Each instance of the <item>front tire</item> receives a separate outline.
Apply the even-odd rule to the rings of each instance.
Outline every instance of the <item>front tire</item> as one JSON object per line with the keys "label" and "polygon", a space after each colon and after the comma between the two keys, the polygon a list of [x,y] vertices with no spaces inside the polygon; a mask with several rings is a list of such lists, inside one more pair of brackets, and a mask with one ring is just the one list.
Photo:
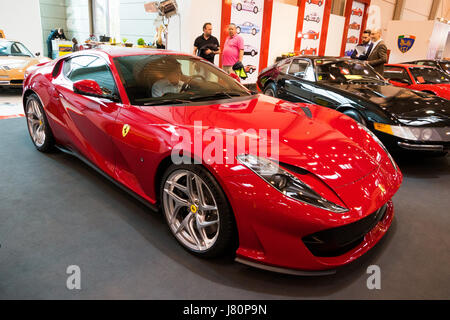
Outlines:
{"label": "front tire", "polygon": [[210,172],[200,165],[186,165],[171,165],[166,171],[162,180],[160,197],[165,218],[171,233],[188,252],[203,258],[210,258],[223,255],[235,248],[237,236],[233,212],[222,189]]}
{"label": "front tire", "polygon": [[241,29],[242,28],[238,27],[236,29],[237,34],[240,34],[241,33]]}
{"label": "front tire", "polygon": [[27,98],[25,106],[25,116],[27,120],[27,125],[30,136],[37,150],[46,153],[52,151],[54,146],[54,138],[52,133],[46,116],[42,105],[37,95],[33,93],[29,96]]}

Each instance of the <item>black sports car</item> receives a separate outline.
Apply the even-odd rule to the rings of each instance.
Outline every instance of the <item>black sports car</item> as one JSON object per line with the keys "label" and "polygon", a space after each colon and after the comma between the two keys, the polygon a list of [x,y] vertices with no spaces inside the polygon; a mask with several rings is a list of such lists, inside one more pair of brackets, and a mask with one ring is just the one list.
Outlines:
{"label": "black sports car", "polygon": [[433,152],[439,154],[446,154],[450,147],[450,101],[427,93],[396,87],[390,84],[370,66],[364,62],[347,58],[303,56],[285,59],[262,71],[258,78],[258,86],[265,94],[294,102],[306,102],[320,105],[335,109],[351,117],[369,128],[392,151],[408,150]]}
{"label": "black sports car", "polygon": [[448,60],[444,60],[434,59],[436,60],[428,59],[424,59],[422,60],[416,60],[408,62],[404,62],[403,64],[412,64],[430,66],[435,67],[447,73],[448,74],[450,74],[450,61]]}

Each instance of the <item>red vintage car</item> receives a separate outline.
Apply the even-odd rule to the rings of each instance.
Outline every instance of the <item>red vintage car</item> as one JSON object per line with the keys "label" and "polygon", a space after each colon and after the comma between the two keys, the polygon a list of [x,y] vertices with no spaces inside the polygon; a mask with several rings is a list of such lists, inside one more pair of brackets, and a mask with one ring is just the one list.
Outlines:
{"label": "red vintage car", "polygon": [[354,36],[352,36],[347,39],[347,43],[352,43],[357,44],[358,42],[358,38]]}
{"label": "red vintage car", "polygon": [[300,53],[302,55],[317,55],[317,48],[308,48],[301,50]]}
{"label": "red vintage car", "polygon": [[302,38],[305,39],[311,39],[315,40],[319,38],[320,34],[319,32],[316,32],[312,30],[310,30],[302,34]]}
{"label": "red vintage car", "polygon": [[357,9],[352,9],[351,14],[352,15],[361,16],[363,15],[363,11],[359,8],[355,8]]}
{"label": "red vintage car", "polygon": [[384,67],[384,77],[390,80],[388,81],[396,86],[403,87],[419,91],[427,92],[438,96],[450,100],[450,76],[446,73],[434,67],[409,64],[386,64]]}
{"label": "red vintage car", "polygon": [[350,29],[359,30],[360,30],[360,25],[356,22],[354,22],[350,24],[349,27]]}
{"label": "red vintage car", "polygon": [[73,53],[30,70],[24,83],[23,100],[30,137],[38,151],[47,152],[55,148],[80,158],[104,176],[155,210],[161,211],[174,238],[189,252],[200,257],[213,257],[233,252],[239,262],[269,270],[297,274],[324,273],[355,260],[373,247],[389,229],[394,215],[392,200],[402,181],[402,174],[381,143],[365,128],[349,117],[330,109],[314,105],[298,104],[251,92],[220,69],[195,56],[169,51],[112,47]]}
{"label": "red vintage car", "polygon": [[307,0],[307,3],[310,4],[314,4],[320,7],[323,3],[323,0]]}

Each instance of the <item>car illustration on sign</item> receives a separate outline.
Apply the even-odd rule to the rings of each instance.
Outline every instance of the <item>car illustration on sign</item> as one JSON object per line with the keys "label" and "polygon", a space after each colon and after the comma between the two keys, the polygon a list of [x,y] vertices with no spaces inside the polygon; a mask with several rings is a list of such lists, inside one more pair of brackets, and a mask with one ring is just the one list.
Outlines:
{"label": "car illustration on sign", "polygon": [[239,33],[243,33],[255,35],[259,32],[260,32],[260,27],[250,22],[246,22],[242,24],[236,26],[236,31],[239,35]]}
{"label": "car illustration on sign", "polygon": [[[264,70],[258,77],[258,87],[267,94],[293,102],[301,102],[317,104],[342,112],[372,131],[390,151],[398,153],[429,153],[435,156],[444,156],[450,149],[450,101],[440,97],[427,93],[394,86],[387,81],[365,62],[353,59],[334,57],[314,57],[304,56],[290,58],[280,61],[273,66]],[[428,72],[418,81],[434,78],[433,72]],[[445,82],[446,76],[439,81]],[[446,87],[445,83],[439,85]]]}
{"label": "car illustration on sign", "polygon": [[307,48],[300,51],[301,56],[302,55],[316,55],[317,53],[317,49],[315,48]]}
{"label": "car illustration on sign", "polygon": [[323,3],[323,0],[307,0],[307,3],[310,4],[314,4],[320,7]]}
{"label": "car illustration on sign", "polygon": [[244,68],[245,72],[251,74],[257,69],[256,66],[252,65],[246,65]]}
{"label": "car illustration on sign", "polygon": [[317,22],[318,23],[320,22],[320,18],[319,15],[315,12],[312,13],[305,16],[304,20],[309,21]]}
{"label": "car illustration on sign", "polygon": [[355,8],[357,9],[352,9],[351,14],[352,15],[361,16],[363,15],[363,11],[359,8]]}
{"label": "car illustration on sign", "polygon": [[359,30],[360,30],[360,25],[356,22],[354,22],[350,24],[349,27],[350,29]]}
{"label": "car illustration on sign", "polygon": [[237,11],[248,11],[252,12],[256,14],[259,12],[259,8],[256,5],[254,0],[242,0],[235,3],[235,7]]}
{"label": "car illustration on sign", "polygon": [[347,43],[352,43],[357,44],[358,42],[358,38],[354,36],[350,36],[352,37],[347,38]]}
{"label": "car illustration on sign", "polygon": [[312,30],[311,30],[307,31],[308,32],[302,34],[302,38],[305,39],[311,39],[315,40],[319,38],[320,34],[319,32],[316,32]]}
{"label": "car illustration on sign", "polygon": [[244,55],[249,55],[254,56],[258,54],[258,51],[256,47],[249,45],[244,45]]}
{"label": "car illustration on sign", "polygon": [[[394,218],[393,197],[401,185],[402,173],[380,143],[364,127],[345,115],[321,106],[290,102],[250,91],[220,69],[196,56],[162,50],[112,47],[72,53],[32,70],[24,83],[23,101],[31,142],[38,151],[47,152],[56,149],[79,158],[100,174],[160,214],[173,238],[192,255],[203,258],[233,255],[238,262],[256,267],[293,274],[330,274],[334,269],[356,260],[376,245],[388,231]],[[169,73],[175,69],[173,76],[179,77],[184,84],[180,90],[161,95],[159,83],[167,82]],[[161,219],[145,219],[139,228],[153,228],[150,222],[161,223]],[[253,150],[253,138],[260,147],[268,146],[264,152]],[[61,155],[54,154],[40,160],[50,163]],[[200,142],[184,143],[187,137],[199,137]],[[211,136],[219,146],[211,152]],[[229,141],[246,141],[243,148]],[[41,182],[43,190],[48,181],[44,178]]]}

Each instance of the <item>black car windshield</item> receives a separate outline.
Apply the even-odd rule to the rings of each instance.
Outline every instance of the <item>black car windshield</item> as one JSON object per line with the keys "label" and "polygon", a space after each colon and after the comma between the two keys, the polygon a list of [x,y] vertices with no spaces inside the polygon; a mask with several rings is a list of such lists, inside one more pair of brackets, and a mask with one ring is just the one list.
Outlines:
{"label": "black car windshield", "polygon": [[347,83],[370,82],[376,81],[385,82],[385,80],[369,66],[362,62],[351,60],[330,60],[324,59],[322,60],[316,60],[317,80],[320,81],[325,81],[339,83]]}
{"label": "black car windshield", "polygon": [[0,43],[0,56],[18,56],[33,57],[33,55],[23,44],[19,42],[9,41],[3,41],[1,42]]}
{"label": "black car windshield", "polygon": [[198,58],[182,55],[161,55],[144,55],[126,56],[114,58],[114,62],[119,72],[121,79],[131,103],[135,105],[157,105],[183,103],[188,103],[196,101],[203,101],[227,98],[239,96],[248,96],[252,93],[227,74],[213,65]]}
{"label": "black car windshield", "polygon": [[415,68],[410,68],[410,70],[416,82],[420,84],[433,84],[450,83],[450,76],[444,72],[436,68],[421,68],[417,67]]}
{"label": "black car windshield", "polygon": [[448,73],[450,73],[450,61],[443,61],[439,62],[439,64],[442,68],[442,69]]}

